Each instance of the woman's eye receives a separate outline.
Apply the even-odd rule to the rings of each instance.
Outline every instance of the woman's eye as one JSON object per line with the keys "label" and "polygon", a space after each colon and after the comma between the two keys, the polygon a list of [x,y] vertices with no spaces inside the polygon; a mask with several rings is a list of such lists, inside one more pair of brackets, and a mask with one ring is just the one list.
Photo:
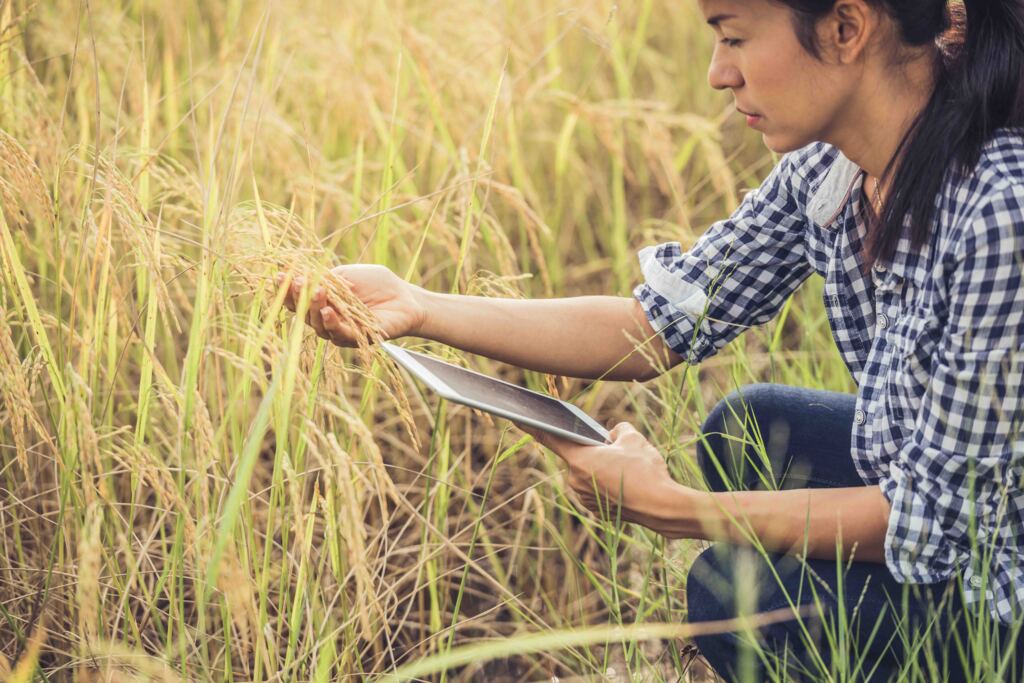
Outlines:
{"label": "woman's eye", "polygon": [[723,38],[719,42],[729,47],[736,47],[740,45],[743,41],[739,39],[735,39]]}

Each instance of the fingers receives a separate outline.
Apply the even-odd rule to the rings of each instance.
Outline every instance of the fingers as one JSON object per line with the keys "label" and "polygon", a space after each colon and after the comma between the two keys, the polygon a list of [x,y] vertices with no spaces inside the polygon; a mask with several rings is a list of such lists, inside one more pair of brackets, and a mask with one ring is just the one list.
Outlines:
{"label": "fingers", "polygon": [[536,442],[556,454],[567,464],[571,467],[574,463],[580,448],[584,448],[573,442],[550,433],[533,427],[514,422],[519,429],[533,437]]}
{"label": "fingers", "polygon": [[535,441],[544,445],[543,438],[544,440],[544,432],[533,427],[519,422],[513,421],[513,424],[521,431],[534,438]]}
{"label": "fingers", "polygon": [[291,276],[291,273],[287,273],[279,271],[275,278],[275,284],[279,289],[287,283],[284,300],[285,307],[294,312],[296,298],[294,294],[296,286],[295,281]]}
{"label": "fingers", "polygon": [[554,445],[549,438],[549,434],[546,432],[536,428],[521,424],[515,423],[519,430],[534,437],[535,442],[536,441],[548,449],[557,453],[554,448]]}
{"label": "fingers", "polygon": [[636,429],[628,422],[623,421],[616,424],[609,432],[613,439],[616,439],[625,435],[631,432],[636,433]]}
{"label": "fingers", "polygon": [[609,432],[609,436],[612,442],[629,448],[642,447],[648,440],[628,422],[620,422],[613,427]]}
{"label": "fingers", "polygon": [[299,275],[292,278],[291,273],[281,273],[279,272],[277,276],[276,281],[279,286],[286,281],[288,282],[288,287],[284,301],[285,306],[291,311],[295,312],[301,299],[304,287],[306,286],[306,277]]}
{"label": "fingers", "polygon": [[567,473],[567,483],[581,498],[586,500],[597,501],[597,497],[603,493],[592,475],[574,468],[570,468]]}
{"label": "fingers", "polygon": [[[328,302],[325,288],[318,288],[311,297],[306,317],[306,323],[311,326],[318,336],[339,346],[351,348],[356,345],[358,336],[352,326],[344,322],[335,309]],[[283,304],[294,313],[297,309],[307,283],[306,277],[300,275],[292,278],[290,273],[278,272],[275,279],[276,283],[281,287],[287,280],[288,288]]]}
{"label": "fingers", "polygon": [[331,306],[327,306],[320,309],[319,313],[325,329],[329,338],[334,344],[344,347],[351,347],[356,345],[356,334],[352,327],[343,322],[335,310]]}
{"label": "fingers", "polygon": [[575,469],[570,468],[568,472],[567,481],[570,487],[579,494],[583,495],[588,493],[592,494],[594,486],[592,480],[588,478]]}
{"label": "fingers", "polygon": [[578,449],[581,448],[578,444],[545,431],[528,427],[525,431],[533,436],[537,442],[557,455],[570,466],[574,463]]}
{"label": "fingers", "polygon": [[537,433],[531,429],[519,423],[514,423],[517,428],[522,432],[533,438],[536,442],[539,440]]}
{"label": "fingers", "polygon": [[319,296],[319,289],[313,293],[310,299],[308,308],[306,312],[306,322],[315,332],[320,337],[328,340],[329,336],[323,326],[320,310],[324,305]]}
{"label": "fingers", "polygon": [[602,519],[614,519],[621,509],[620,505],[616,502],[617,498],[608,493],[596,490],[593,481],[584,477],[578,476],[570,472],[567,481],[573,494],[580,505]]}

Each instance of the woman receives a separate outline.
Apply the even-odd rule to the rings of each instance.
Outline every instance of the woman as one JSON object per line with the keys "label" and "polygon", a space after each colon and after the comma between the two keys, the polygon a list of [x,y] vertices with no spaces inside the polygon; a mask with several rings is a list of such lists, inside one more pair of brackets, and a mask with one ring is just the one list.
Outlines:
{"label": "woman", "polygon": [[[623,517],[671,537],[717,540],[696,562],[688,578],[688,605],[692,621],[723,619],[740,613],[811,604],[815,614],[759,628],[756,640],[743,632],[701,637],[696,642],[713,667],[724,676],[762,678],[773,668],[788,677],[838,675],[885,681],[915,658],[946,681],[986,672],[1008,680],[1021,670],[1014,624],[1024,605],[1024,499],[1018,479],[1024,460],[1021,430],[1024,403],[1024,3],[1016,0],[816,0],[698,0],[718,40],[709,72],[710,86],[733,91],[737,107],[773,151],[787,153],[758,190],[749,194],[731,217],[712,226],[688,253],[672,242],[640,251],[644,281],[630,298],[598,297],[528,301],[443,295],[413,287],[379,266],[355,265],[338,268],[390,336],[417,335],[534,370],[577,377],[646,380],[678,362],[699,363],[748,327],[771,319],[800,284],[815,271],[825,277],[824,301],[836,343],[858,386],[857,396],[774,385],[748,387],[720,403],[708,416],[699,455],[711,492],[698,491],[673,482],[660,453],[628,423],[616,426],[610,446],[584,447],[537,432],[535,438],[567,461],[570,486],[595,510],[601,496],[620,506]],[[1010,668],[998,670],[999,661],[961,661],[957,654],[979,626],[997,633]],[[355,337],[317,291],[308,320],[321,337],[349,346]],[[753,448],[732,448],[749,417],[761,427],[770,471],[759,470]],[[943,637],[922,645],[909,638],[930,632]],[[757,490],[765,480],[779,480],[784,490]],[[643,354],[628,339],[650,339]],[[588,354],[579,354],[579,339],[587,339]],[[845,609],[841,627],[831,620]]]}

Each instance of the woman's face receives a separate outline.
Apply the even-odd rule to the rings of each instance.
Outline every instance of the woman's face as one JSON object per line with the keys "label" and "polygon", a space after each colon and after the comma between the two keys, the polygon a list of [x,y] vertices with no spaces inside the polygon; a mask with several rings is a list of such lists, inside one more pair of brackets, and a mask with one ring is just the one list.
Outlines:
{"label": "woman's face", "polygon": [[761,132],[767,147],[779,153],[795,150],[815,141],[828,141],[839,121],[851,91],[850,77],[840,69],[810,55],[798,41],[790,10],[783,5],[764,0],[698,0],[703,14],[715,32],[717,40],[708,75],[711,88],[732,90],[736,107],[747,116],[748,125]]}

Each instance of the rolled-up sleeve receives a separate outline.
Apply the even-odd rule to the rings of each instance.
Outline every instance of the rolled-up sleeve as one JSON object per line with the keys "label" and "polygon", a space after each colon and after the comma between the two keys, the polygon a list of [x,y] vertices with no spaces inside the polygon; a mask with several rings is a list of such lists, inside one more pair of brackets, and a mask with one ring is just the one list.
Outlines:
{"label": "rolled-up sleeve", "polygon": [[926,388],[915,426],[879,484],[891,507],[885,545],[886,564],[897,579],[909,583],[930,583],[948,579],[961,568],[975,591],[984,587],[1001,620],[1024,603],[1024,555],[1019,504],[1021,464],[1024,459],[1021,428],[1024,421],[1024,231],[1024,187],[1014,186],[987,200],[966,228],[948,277],[948,319],[932,361],[932,376]]}
{"label": "rolled-up sleeve", "polygon": [[794,185],[799,182],[798,166],[808,154],[803,150],[785,155],[758,189],[748,193],[736,211],[727,219],[714,223],[687,252],[676,241],[643,248],[638,254],[644,281],[632,291],[654,328],[670,348],[690,363],[697,363],[715,353],[744,330],[767,321],[777,314],[787,299],[814,270],[805,253],[806,214],[799,198],[806,194]]}

